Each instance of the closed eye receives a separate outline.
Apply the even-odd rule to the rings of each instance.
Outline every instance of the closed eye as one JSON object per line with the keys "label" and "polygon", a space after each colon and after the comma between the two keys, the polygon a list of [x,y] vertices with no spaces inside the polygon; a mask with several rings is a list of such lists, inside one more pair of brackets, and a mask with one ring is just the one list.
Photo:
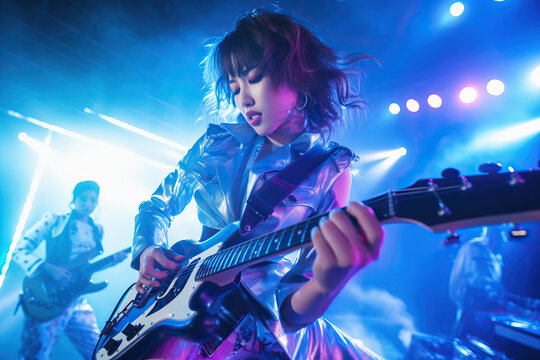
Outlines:
{"label": "closed eye", "polygon": [[260,73],[256,75],[253,79],[249,80],[249,83],[252,84],[257,83],[263,79],[264,75],[261,71]]}

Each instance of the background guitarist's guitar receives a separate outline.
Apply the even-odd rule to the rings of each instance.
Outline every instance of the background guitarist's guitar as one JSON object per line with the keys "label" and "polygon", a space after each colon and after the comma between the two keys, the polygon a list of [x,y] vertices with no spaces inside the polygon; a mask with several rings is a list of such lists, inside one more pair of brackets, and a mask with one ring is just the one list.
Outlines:
{"label": "background guitarist's guitar", "polygon": [[50,274],[46,270],[34,277],[30,277],[26,276],[23,281],[23,292],[21,295],[21,305],[27,315],[39,321],[44,321],[52,319],[61,314],[69,305],[74,299],[83,294],[96,292],[102,290],[107,286],[107,282],[94,283],[91,279],[91,275],[96,272],[116,264],[117,260],[117,256],[123,253],[127,254],[131,251],[131,247],[129,247],[95,262],[77,266],[72,268],[68,268],[72,275],[70,280],[64,283],[60,283]]}
{"label": "background guitarist's guitar", "polygon": [[[138,294],[132,285],[121,299],[102,332],[94,353],[94,359],[100,360],[123,359],[139,359],[159,344],[165,334],[171,334],[204,345],[213,334],[220,332],[219,321],[213,306],[219,294],[219,286],[227,287],[241,270],[256,263],[311,245],[310,230],[319,223],[323,214],[308,219],[297,224],[256,238],[238,241],[238,223],[231,224],[203,243],[181,241],[182,251],[188,260],[163,280],[160,287],[150,289],[143,295]],[[540,171],[526,171],[465,177],[456,175],[448,178],[420,180],[406,189],[394,191],[363,201],[373,209],[378,219],[383,223],[406,222],[418,224],[437,232],[494,223],[540,221]]]}

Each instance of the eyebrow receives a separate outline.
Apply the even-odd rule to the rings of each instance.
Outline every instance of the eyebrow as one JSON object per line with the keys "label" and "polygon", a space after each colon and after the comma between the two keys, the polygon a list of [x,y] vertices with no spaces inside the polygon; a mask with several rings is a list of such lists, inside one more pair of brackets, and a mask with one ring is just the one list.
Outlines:
{"label": "eyebrow", "polygon": [[[240,72],[240,76],[243,77],[247,76],[249,73],[251,71],[256,68],[257,68],[257,65],[251,65],[253,66],[246,67]],[[227,82],[230,84],[234,82],[236,82],[235,77],[233,78],[232,78]]]}

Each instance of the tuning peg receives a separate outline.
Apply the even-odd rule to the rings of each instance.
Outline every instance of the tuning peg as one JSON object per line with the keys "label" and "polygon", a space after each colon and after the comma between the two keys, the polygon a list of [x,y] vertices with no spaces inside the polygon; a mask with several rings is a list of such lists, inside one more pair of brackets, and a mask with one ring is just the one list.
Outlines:
{"label": "tuning peg", "polygon": [[454,168],[447,168],[443,170],[441,174],[443,178],[450,179],[454,179],[458,178],[460,174],[459,170],[458,170]]}
{"label": "tuning peg", "polygon": [[460,239],[460,236],[452,230],[448,230],[447,235],[443,242],[443,245],[448,246],[450,246],[459,243]]}
{"label": "tuning peg", "polygon": [[490,175],[498,173],[502,167],[500,163],[496,163],[486,162],[488,163],[481,164],[479,167],[479,171]]}

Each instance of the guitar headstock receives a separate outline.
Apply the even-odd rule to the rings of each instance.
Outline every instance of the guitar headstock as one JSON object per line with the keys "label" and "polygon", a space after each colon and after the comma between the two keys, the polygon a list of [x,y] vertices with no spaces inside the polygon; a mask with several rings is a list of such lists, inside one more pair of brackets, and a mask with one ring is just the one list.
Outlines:
{"label": "guitar headstock", "polygon": [[502,173],[492,172],[486,175],[461,176],[457,170],[448,172],[451,176],[434,179],[421,179],[411,186],[399,191],[389,192],[388,200],[391,210],[386,222],[409,222],[424,226],[435,232],[439,232],[469,227],[507,222],[529,222],[540,221],[540,170],[532,170],[519,172],[513,171]]}

